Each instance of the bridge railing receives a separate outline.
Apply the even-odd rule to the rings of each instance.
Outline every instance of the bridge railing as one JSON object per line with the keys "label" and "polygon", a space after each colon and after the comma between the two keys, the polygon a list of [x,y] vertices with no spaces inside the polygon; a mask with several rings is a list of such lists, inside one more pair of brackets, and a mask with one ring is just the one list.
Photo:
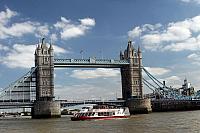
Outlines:
{"label": "bridge railing", "polygon": [[79,63],[84,64],[111,64],[115,65],[113,64],[119,65],[119,64],[123,65],[127,65],[129,64],[128,60],[124,60],[108,59],[98,59],[94,58],[84,59],[57,59],[55,58],[54,60],[54,64],[58,64],[62,63],[67,64],[81,64]]}

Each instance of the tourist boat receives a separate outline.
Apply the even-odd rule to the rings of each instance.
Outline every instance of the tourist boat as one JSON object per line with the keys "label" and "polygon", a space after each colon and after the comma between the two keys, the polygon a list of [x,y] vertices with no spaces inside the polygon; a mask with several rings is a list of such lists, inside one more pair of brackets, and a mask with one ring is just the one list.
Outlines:
{"label": "tourist boat", "polygon": [[95,105],[92,107],[83,107],[80,111],[80,112],[74,114],[71,118],[72,121],[86,120],[99,119],[99,120],[106,119],[111,119],[124,118],[128,118],[130,115],[128,107],[117,106],[111,105]]}

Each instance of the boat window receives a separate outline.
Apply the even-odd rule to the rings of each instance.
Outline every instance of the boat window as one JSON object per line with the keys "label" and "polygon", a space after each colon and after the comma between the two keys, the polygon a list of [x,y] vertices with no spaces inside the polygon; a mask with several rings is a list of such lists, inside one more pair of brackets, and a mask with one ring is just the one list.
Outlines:
{"label": "boat window", "polygon": [[103,115],[106,116],[107,116],[107,112],[104,112]]}
{"label": "boat window", "polygon": [[115,115],[115,112],[113,112],[113,115]]}
{"label": "boat window", "polygon": [[109,112],[104,112],[104,116],[109,116]]}
{"label": "boat window", "polygon": [[99,111],[98,116],[103,116],[103,112],[100,112]]}

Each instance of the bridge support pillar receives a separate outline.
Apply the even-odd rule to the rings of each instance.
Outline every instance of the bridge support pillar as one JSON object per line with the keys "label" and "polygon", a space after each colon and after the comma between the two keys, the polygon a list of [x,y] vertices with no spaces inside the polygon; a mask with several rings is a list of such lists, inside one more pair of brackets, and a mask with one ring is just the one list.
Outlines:
{"label": "bridge support pillar", "polygon": [[60,104],[60,102],[56,101],[35,101],[34,106],[32,109],[33,109],[32,112],[32,118],[37,118],[35,119],[42,118],[57,118],[61,117]]}
{"label": "bridge support pillar", "polygon": [[152,112],[151,103],[150,99],[130,99],[126,100],[126,106],[129,107],[129,110],[131,114],[146,114]]}

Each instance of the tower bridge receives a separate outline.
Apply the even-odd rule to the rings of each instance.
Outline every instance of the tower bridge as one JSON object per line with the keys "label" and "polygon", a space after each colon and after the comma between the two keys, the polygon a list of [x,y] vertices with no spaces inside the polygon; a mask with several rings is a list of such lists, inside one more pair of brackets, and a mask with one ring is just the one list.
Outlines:
{"label": "tower bridge", "polygon": [[131,112],[138,111],[148,112],[151,111],[150,100],[143,98],[142,71],[142,54],[139,47],[137,50],[133,46],[131,41],[128,42],[127,48],[124,52],[120,51],[120,59],[116,60],[117,59],[98,59],[94,58],[84,59],[62,59],[58,58],[54,59],[54,50],[52,44],[48,47],[45,42],[43,37],[41,44],[40,42],[37,47],[35,51],[35,67],[21,78],[12,84],[7,88],[0,94],[0,100],[5,101],[3,100],[9,99],[10,102],[20,101],[21,98],[24,101],[28,101],[32,102],[34,100],[33,108],[32,112],[34,118],[50,117],[60,117],[60,103],[54,100],[54,68],[65,67],[91,68],[120,68],[121,72],[122,86],[122,94],[123,98],[126,102],[127,106],[129,106]]}
{"label": "tower bridge", "polygon": [[[122,97],[123,101],[112,101],[112,103],[125,103],[126,106],[128,106],[131,113],[146,113],[151,112],[151,103],[150,99],[144,98],[143,89],[143,83],[153,91],[153,94],[157,94],[161,95],[165,98],[171,99],[182,98],[177,92],[163,84],[154,77],[143,67],[142,62],[142,53],[139,47],[138,48],[134,48],[131,41],[128,42],[128,46],[125,50],[120,52],[120,59],[98,59],[94,58],[84,59],[70,59],[62,58],[64,59],[56,58],[54,60],[54,50],[52,44],[48,47],[45,42],[43,37],[42,42],[43,43],[39,43],[35,51],[35,66],[30,71],[14,82],[12,83],[0,93],[0,107],[18,107],[23,107],[27,106],[32,108],[32,114],[33,118],[56,117],[60,117],[60,101],[55,101],[54,92],[54,69],[57,68],[69,67],[74,68],[120,68],[121,73],[122,91]],[[142,70],[155,82],[158,87],[156,87],[142,77]],[[64,104],[77,104],[72,102],[68,102]]]}

